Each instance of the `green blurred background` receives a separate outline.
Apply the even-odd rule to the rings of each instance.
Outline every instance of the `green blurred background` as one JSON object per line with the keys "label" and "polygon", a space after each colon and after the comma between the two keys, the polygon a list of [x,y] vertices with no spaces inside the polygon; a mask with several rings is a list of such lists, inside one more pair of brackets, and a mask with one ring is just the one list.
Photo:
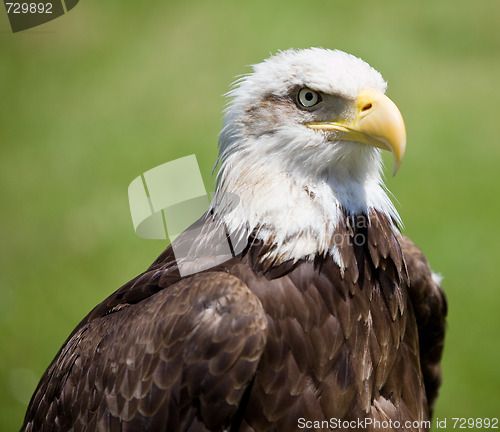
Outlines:
{"label": "green blurred background", "polygon": [[319,46],[341,49],[362,57],[380,71],[389,83],[388,93],[401,109],[407,125],[408,143],[406,158],[396,178],[390,178],[392,161],[387,154],[387,184],[395,196],[408,234],[422,247],[435,270],[442,273],[449,302],[449,323],[443,364],[444,382],[435,415],[439,419],[457,417],[500,417],[500,321],[499,244],[500,148],[499,135],[500,93],[500,2],[459,0],[409,2],[400,0],[341,2],[328,1],[177,2],[83,1],[64,17],[31,30],[12,35],[4,10],[0,12],[0,431],[18,430],[35,384],[71,330],[92,307],[151,263],[167,243],[140,239],[134,233],[128,207],[127,186],[137,175],[166,161],[196,153],[207,189],[213,190],[211,171],[217,155],[216,145],[225,93],[235,76],[249,71],[247,65],[260,61],[281,48]]}

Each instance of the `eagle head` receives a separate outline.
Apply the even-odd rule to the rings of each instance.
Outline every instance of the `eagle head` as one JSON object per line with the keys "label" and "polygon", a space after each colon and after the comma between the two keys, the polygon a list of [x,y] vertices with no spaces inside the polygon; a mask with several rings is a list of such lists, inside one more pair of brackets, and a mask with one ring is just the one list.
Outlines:
{"label": "eagle head", "polygon": [[397,213],[385,191],[382,179],[381,149],[394,153],[394,175],[404,156],[406,137],[403,119],[395,104],[385,95],[386,83],[378,72],[361,59],[338,50],[312,49],[283,51],[254,66],[253,72],[239,79],[228,94],[230,98],[219,142],[219,166],[217,190],[212,205],[213,212],[223,220],[231,232],[254,231],[261,240],[275,243],[282,259],[312,258],[316,253],[335,252],[329,239],[343,217],[377,210],[393,221],[400,221]]}

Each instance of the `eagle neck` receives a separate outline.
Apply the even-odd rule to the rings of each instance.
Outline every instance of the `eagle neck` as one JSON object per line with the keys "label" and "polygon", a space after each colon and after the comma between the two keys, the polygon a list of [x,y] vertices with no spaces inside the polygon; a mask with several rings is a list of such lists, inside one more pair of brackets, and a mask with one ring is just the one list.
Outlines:
{"label": "eagle neck", "polygon": [[331,174],[309,178],[291,175],[278,169],[271,172],[264,167],[238,167],[232,166],[230,172],[238,175],[222,175],[215,195],[211,205],[211,210],[215,217],[223,223],[231,236],[240,239],[246,237],[262,242],[265,246],[260,259],[275,266],[287,261],[313,260],[318,256],[331,255],[336,263],[342,268],[346,266],[343,251],[348,240],[354,240],[356,223],[364,220],[368,226],[374,216],[385,220],[391,232],[397,232],[397,214],[392,204],[379,180],[360,182],[343,182]]}

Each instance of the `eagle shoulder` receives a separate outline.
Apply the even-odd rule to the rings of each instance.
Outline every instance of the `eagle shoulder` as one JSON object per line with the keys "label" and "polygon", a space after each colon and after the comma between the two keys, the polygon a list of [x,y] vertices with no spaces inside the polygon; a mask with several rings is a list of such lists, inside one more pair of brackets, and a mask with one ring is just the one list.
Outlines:
{"label": "eagle shoulder", "polygon": [[424,380],[430,416],[431,416],[442,380],[440,363],[443,350],[446,326],[447,304],[446,296],[440,284],[440,278],[434,274],[421,250],[406,236],[400,237],[400,243],[406,263],[409,278],[408,289],[411,303],[415,313],[418,329],[421,368]]}
{"label": "eagle shoulder", "polygon": [[85,425],[89,430],[120,430],[126,425],[134,430],[189,430],[201,430],[225,427],[238,420],[240,408],[244,401],[266,343],[267,331],[267,320],[260,301],[239,278],[221,271],[199,273],[183,279],[135,304],[125,304],[102,316],[96,316],[81,324],[65,344],[43,378],[30,405],[23,430],[43,430],[59,424],[61,431]]}

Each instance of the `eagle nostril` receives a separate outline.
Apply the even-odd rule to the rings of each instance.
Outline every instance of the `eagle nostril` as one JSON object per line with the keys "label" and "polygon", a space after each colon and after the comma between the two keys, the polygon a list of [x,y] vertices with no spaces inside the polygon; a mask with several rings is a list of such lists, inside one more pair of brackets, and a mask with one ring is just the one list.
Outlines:
{"label": "eagle nostril", "polygon": [[373,105],[371,104],[373,103],[369,103],[367,104],[363,107],[361,111],[364,112],[365,112],[371,109]]}

